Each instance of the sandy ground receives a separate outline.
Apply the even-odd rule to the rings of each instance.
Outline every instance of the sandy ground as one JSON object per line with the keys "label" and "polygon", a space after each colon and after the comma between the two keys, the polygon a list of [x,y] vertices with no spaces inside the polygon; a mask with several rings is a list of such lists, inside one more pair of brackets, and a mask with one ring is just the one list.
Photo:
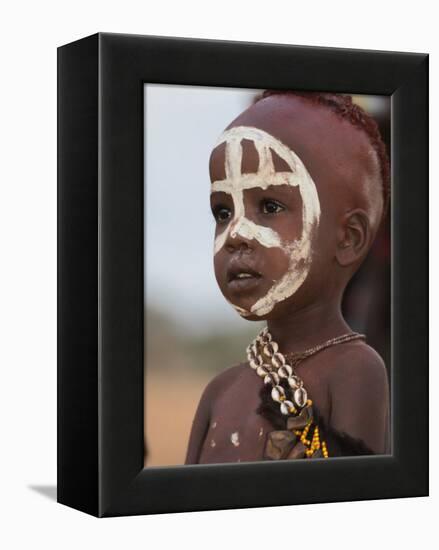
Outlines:
{"label": "sandy ground", "polygon": [[148,373],[145,377],[145,434],[148,450],[148,455],[144,466],[157,466],[180,465],[184,463],[190,431],[194,415],[202,392],[212,376],[201,373],[189,376],[173,372],[171,377],[169,373],[162,374],[154,371]]}

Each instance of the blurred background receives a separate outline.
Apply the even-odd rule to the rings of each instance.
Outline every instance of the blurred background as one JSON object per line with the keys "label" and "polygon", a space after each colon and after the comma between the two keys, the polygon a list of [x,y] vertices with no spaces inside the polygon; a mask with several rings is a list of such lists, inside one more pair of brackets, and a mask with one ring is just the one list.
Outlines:
{"label": "blurred background", "polygon": [[[203,389],[217,373],[246,359],[245,348],[265,323],[244,321],[223,298],[216,284],[213,267],[214,222],[209,205],[210,184],[208,166],[210,152],[223,129],[240,113],[254,102],[262,90],[161,85],[147,84],[144,91],[145,111],[145,337],[145,466],[183,465],[192,421]],[[366,333],[369,344],[381,354],[389,371],[390,363],[390,214],[379,234],[367,259],[350,283],[345,295],[343,311],[352,329]],[[352,96],[378,123],[390,155],[390,96]]]}

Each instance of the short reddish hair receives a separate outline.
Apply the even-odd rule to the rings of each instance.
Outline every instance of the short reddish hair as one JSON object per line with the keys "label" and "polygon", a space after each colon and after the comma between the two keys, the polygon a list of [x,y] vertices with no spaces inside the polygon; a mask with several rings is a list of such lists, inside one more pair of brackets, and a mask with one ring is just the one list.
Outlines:
{"label": "short reddish hair", "polygon": [[302,97],[309,101],[328,108],[341,118],[348,121],[354,126],[360,129],[366,133],[378,157],[382,182],[383,208],[383,219],[386,214],[390,197],[390,166],[389,157],[384,143],[380,133],[378,125],[375,120],[358,105],[353,102],[350,95],[338,93],[312,92],[285,90],[266,90],[258,98],[256,102],[271,96],[280,95],[292,95]]}

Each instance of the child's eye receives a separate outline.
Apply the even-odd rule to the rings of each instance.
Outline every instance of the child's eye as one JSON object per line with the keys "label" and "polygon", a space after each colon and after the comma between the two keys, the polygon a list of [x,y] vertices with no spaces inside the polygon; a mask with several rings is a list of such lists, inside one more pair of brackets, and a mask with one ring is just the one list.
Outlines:
{"label": "child's eye", "polygon": [[213,215],[217,223],[223,223],[227,221],[231,216],[231,210],[228,208],[224,206],[217,206],[217,207],[213,209]]}
{"label": "child's eye", "polygon": [[284,210],[284,208],[281,204],[276,201],[272,200],[264,200],[262,203],[262,212],[265,214],[273,214],[278,213]]}

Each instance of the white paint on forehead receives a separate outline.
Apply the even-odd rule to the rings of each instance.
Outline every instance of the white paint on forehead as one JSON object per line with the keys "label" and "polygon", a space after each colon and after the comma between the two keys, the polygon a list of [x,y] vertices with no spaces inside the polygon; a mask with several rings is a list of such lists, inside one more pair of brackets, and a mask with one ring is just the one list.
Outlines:
{"label": "white paint on forehead", "polygon": [[[215,238],[214,251],[215,255],[222,248],[229,237],[235,238],[239,235],[248,240],[256,239],[263,247],[279,247],[290,259],[288,270],[280,280],[275,282],[268,292],[252,306],[250,312],[232,304],[238,313],[244,317],[253,314],[261,316],[271,311],[277,303],[289,297],[302,285],[309,271],[312,253],[311,246],[313,232],[318,225],[320,216],[320,205],[315,184],[298,155],[275,137],[264,131],[253,127],[238,126],[225,131],[220,137],[216,146],[225,143],[225,180],[213,181],[211,192],[225,192],[232,196],[234,207],[234,216],[222,233]],[[246,218],[243,196],[244,190],[257,187],[264,189],[278,185],[288,185],[299,188],[302,200],[302,234],[300,239],[285,243],[277,232],[268,227],[258,225]],[[259,157],[259,165],[257,173],[241,174],[242,156],[242,139],[253,141]],[[275,172],[271,150],[275,152],[289,167],[291,171],[283,171]]]}

